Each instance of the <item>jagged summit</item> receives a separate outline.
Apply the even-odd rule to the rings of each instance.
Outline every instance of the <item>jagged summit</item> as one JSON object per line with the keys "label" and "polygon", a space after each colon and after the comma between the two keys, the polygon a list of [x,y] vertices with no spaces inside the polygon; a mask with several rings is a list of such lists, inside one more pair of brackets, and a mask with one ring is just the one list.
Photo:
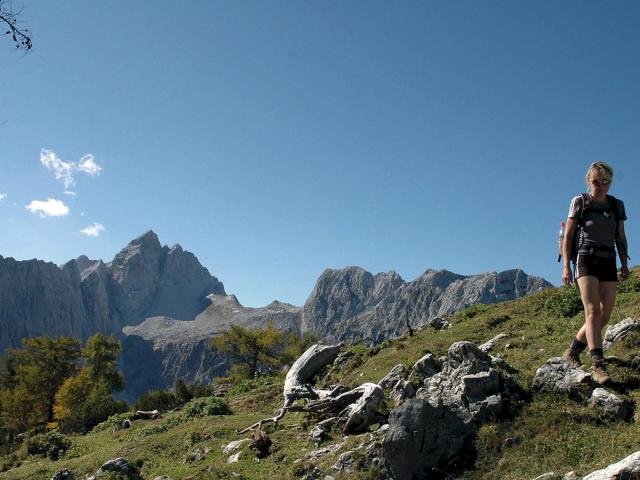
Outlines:
{"label": "jagged summit", "polygon": [[159,247],[160,243],[157,234],[152,230],[150,229],[134,239],[130,241],[128,245],[140,245],[147,244],[145,245],[157,244]]}
{"label": "jagged summit", "polygon": [[454,273],[445,269],[436,270],[432,269],[428,269],[414,281],[431,285],[441,288],[445,288],[453,282],[457,280],[462,280],[469,277]]}
{"label": "jagged summit", "polygon": [[321,338],[331,341],[364,341],[375,344],[405,332],[408,324],[415,328],[428,324],[436,318],[455,312],[475,303],[494,303],[519,297],[552,286],[548,282],[537,277],[529,277],[523,270],[516,269],[500,272],[489,272],[471,276],[460,275],[446,270],[428,270],[412,282],[406,282],[395,272],[381,273],[374,275],[359,267],[350,266],[340,270],[327,269],[322,273],[304,306],[301,327],[301,331],[311,331]]}
{"label": "jagged summit", "polygon": [[74,260],[80,272],[81,272],[90,267],[93,266],[99,262],[101,262],[101,260],[97,260],[89,259],[86,255],[82,255],[74,259]]}
{"label": "jagged summit", "polygon": [[182,247],[179,243],[176,243],[170,247],[170,252],[175,252],[180,253],[184,251]]}

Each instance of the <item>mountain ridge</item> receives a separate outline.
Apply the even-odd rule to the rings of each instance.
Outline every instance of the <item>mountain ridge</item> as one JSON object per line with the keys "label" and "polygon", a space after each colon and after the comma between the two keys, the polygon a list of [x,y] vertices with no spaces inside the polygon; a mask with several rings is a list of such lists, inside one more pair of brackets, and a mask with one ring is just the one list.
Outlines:
{"label": "mountain ridge", "polygon": [[[0,353],[7,348],[19,346],[21,338],[40,335],[71,335],[82,340],[97,332],[116,335],[123,341],[124,351],[121,363],[127,382],[125,397],[130,400],[147,390],[170,387],[178,379],[208,381],[228,369],[228,359],[207,349],[207,339],[234,323],[249,328],[262,327],[270,320],[278,328],[299,333],[312,332],[322,339],[375,344],[403,333],[408,327],[419,328],[441,315],[449,314],[473,303],[493,303],[526,295],[551,285],[543,279],[529,276],[520,269],[466,276],[443,270],[429,269],[408,283],[395,271],[371,273],[358,266],[324,270],[304,305],[296,306],[275,300],[265,307],[243,307],[234,295],[225,292],[223,283],[202,266],[195,255],[177,243],[170,247],[161,244],[155,232],[149,230],[131,241],[107,263],[82,255],[60,266],[39,260],[20,261],[0,256]],[[151,376],[143,374],[159,362],[163,373]]]}

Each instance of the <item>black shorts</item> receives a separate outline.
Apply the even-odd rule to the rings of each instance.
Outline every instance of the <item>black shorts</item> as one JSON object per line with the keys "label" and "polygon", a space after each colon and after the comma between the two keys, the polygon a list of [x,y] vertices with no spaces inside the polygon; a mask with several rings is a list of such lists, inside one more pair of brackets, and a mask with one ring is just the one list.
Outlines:
{"label": "black shorts", "polygon": [[593,276],[602,282],[610,281],[617,282],[618,280],[615,255],[608,258],[579,253],[576,264],[576,279],[585,276]]}

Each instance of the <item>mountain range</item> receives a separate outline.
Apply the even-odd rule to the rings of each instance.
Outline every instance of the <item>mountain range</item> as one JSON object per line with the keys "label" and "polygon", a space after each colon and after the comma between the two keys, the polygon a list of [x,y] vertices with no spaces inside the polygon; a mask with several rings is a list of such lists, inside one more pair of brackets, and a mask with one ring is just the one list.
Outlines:
{"label": "mountain range", "polygon": [[260,327],[271,321],[277,327],[288,331],[311,332],[324,341],[360,341],[375,344],[404,333],[409,325],[414,329],[431,324],[441,317],[477,303],[494,303],[527,295],[552,286],[542,278],[531,276],[518,269],[465,276],[442,270],[428,270],[413,281],[406,282],[395,272],[372,274],[361,268],[327,269],[321,274],[303,307],[275,301],[262,308],[243,307],[234,295],[227,294],[222,283],[203,266],[194,255],[177,244],[171,247],[161,245],[156,234],[150,230],[128,243],[109,263],[81,256],[60,266],[39,260],[18,261],[0,256],[0,354],[7,348],[20,346],[20,339],[41,335],[55,336],[68,335],[84,340],[96,332],[116,335],[123,342],[123,353],[120,364],[128,384],[122,396],[131,402],[147,390],[171,387],[178,378],[194,381],[206,382],[228,370],[228,358],[206,347],[208,339],[233,323],[247,327]]}

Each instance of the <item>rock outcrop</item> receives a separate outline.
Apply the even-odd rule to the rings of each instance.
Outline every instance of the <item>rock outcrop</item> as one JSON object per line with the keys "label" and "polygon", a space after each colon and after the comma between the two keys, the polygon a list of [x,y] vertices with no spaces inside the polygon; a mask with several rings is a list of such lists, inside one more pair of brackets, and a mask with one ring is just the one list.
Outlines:
{"label": "rock outcrop", "polygon": [[581,369],[573,367],[569,362],[559,357],[554,357],[547,360],[544,365],[537,370],[533,381],[533,388],[541,392],[570,393],[577,391],[581,385],[589,381],[592,375]]}
{"label": "rock outcrop", "polygon": [[391,412],[389,419],[389,430],[383,442],[383,454],[392,473],[392,478],[404,479],[417,478],[427,478],[432,468],[436,466],[446,467],[459,459],[462,451],[466,450],[476,431],[475,426],[465,422],[449,409],[443,405],[434,406],[424,399],[416,398],[405,401],[398,409]]}
{"label": "rock outcrop", "polygon": [[[480,424],[496,418],[499,414],[510,413],[522,403],[522,393],[513,380],[495,367],[492,357],[470,342],[462,341],[451,345],[447,356],[438,362],[429,354],[417,361],[413,370],[424,377],[423,386],[415,394],[416,398],[401,399],[400,406],[391,412],[389,419],[389,430],[383,441],[383,456],[393,478],[427,478],[432,468],[446,468],[460,462],[463,457],[469,457],[467,452]],[[379,383],[388,385],[397,380],[395,390],[400,384],[404,387],[407,383],[402,381],[403,369],[398,364]]]}
{"label": "rock outcrop", "polygon": [[375,345],[386,339],[405,333],[409,324],[413,329],[427,325],[444,315],[450,314],[476,303],[493,303],[515,299],[551,286],[547,281],[537,277],[529,276],[521,270],[510,270],[497,273],[493,272],[470,276],[458,275],[445,270],[428,270],[414,281],[406,282],[395,272],[381,273],[374,275],[358,267],[351,267],[339,270],[326,270],[319,278],[303,309],[301,331],[313,331],[318,337],[332,341],[364,341]]}

